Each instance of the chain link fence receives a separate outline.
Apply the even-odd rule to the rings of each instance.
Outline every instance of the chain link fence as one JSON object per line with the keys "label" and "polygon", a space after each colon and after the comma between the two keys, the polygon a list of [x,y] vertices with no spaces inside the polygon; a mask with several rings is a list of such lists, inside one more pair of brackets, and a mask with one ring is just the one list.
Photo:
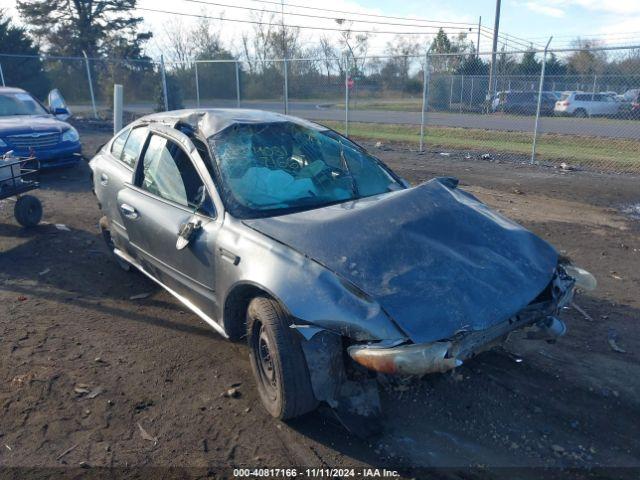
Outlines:
{"label": "chain link fence", "polygon": [[533,162],[619,173],[640,173],[640,47],[497,53],[495,71],[491,73],[491,54],[435,53],[419,56],[396,57],[280,59],[221,59],[174,63],[164,62],[0,54],[0,80],[4,85],[24,88],[43,100],[51,87],[60,89],[75,116],[96,117],[111,121],[113,84],[123,84],[125,121],[166,108],[254,108],[286,113],[314,120],[356,137],[383,142],[401,142],[417,149],[426,149],[437,153],[458,152],[468,158],[483,157],[519,162]]}

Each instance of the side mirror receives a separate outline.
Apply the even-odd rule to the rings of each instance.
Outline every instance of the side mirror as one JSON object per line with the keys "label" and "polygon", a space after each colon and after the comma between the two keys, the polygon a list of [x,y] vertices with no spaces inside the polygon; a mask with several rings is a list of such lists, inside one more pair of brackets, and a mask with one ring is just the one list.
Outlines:
{"label": "side mirror", "polygon": [[69,115],[70,115],[68,109],[61,107],[58,107],[54,108],[52,113],[56,116]]}

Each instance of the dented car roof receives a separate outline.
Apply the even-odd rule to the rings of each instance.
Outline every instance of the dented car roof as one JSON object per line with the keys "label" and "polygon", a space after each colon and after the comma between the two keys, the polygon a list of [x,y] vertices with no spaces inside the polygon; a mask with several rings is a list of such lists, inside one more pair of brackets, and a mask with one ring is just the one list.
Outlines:
{"label": "dented car roof", "polygon": [[160,112],[142,117],[139,121],[171,123],[175,124],[179,122],[188,124],[202,136],[208,138],[234,124],[254,124],[280,122],[290,122],[317,130],[327,130],[327,128],[320,125],[300,118],[272,112],[252,109],[232,109],[211,108],[207,109],[186,109],[169,112]]}

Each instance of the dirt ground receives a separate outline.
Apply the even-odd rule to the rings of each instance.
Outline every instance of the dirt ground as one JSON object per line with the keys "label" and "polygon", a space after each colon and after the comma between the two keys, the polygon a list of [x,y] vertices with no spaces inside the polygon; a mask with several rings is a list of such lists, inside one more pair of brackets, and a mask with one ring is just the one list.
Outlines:
{"label": "dirt ground", "polygon": [[[365,441],[345,432],[327,408],[286,424],[269,417],[258,402],[245,345],[225,341],[165,292],[139,274],[123,272],[110,259],[98,233],[99,212],[89,184],[88,165],[42,174],[42,189],[35,193],[44,203],[44,223],[32,230],[21,229],[12,217],[13,202],[0,202],[0,467],[143,467],[158,466],[195,467],[211,474],[225,467],[394,467],[410,473],[417,467],[488,467],[492,475],[513,478],[505,467],[604,467],[605,478],[640,473],[640,221],[624,214],[640,203],[639,179],[464,158],[464,151],[445,156],[433,152],[421,155],[398,146],[375,152],[413,184],[440,175],[459,177],[461,186],[537,233],[598,277],[598,290],[576,299],[588,317],[571,308],[564,313],[569,332],[555,344],[512,337],[504,349],[485,353],[451,373],[434,375],[414,383],[383,390],[383,434]],[[90,156],[109,134],[81,131],[85,154]],[[232,399],[221,395],[234,385],[241,395]]]}

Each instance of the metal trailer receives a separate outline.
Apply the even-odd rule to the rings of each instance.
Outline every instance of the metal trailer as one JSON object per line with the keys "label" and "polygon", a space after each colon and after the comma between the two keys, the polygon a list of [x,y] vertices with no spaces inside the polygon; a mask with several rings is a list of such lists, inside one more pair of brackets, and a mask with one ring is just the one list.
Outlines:
{"label": "metal trailer", "polygon": [[40,185],[37,179],[40,168],[38,160],[33,157],[22,157],[4,156],[0,158],[0,201],[15,196],[16,200],[14,207],[14,215],[18,223],[25,227],[32,227],[38,224],[41,220],[43,211],[41,202],[38,198],[32,195],[26,195],[27,192],[38,189]]}

